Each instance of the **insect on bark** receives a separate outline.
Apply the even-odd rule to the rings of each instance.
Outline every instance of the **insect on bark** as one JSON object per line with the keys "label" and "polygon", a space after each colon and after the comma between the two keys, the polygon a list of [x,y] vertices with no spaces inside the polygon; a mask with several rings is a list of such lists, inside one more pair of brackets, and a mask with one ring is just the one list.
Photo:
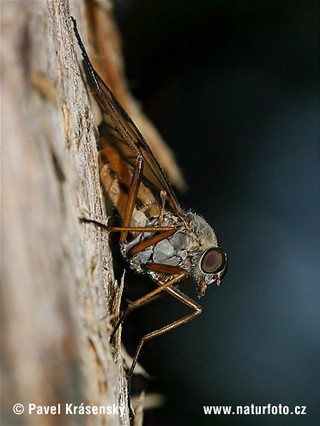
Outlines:
{"label": "insect on bark", "polygon": [[[76,20],[72,18],[74,30],[82,55],[89,85],[103,115],[103,124],[100,128],[100,143],[102,147],[99,156],[101,182],[122,219],[121,227],[103,226],[110,232],[120,232],[120,247],[122,255],[128,262],[131,268],[137,272],[147,274],[157,286],[154,290],[135,301],[130,303],[121,316],[112,334],[113,335],[131,311],[144,305],[166,293],[190,308],[192,312],[143,336],[137,348],[128,376],[132,376],[141,348],[146,341],[165,333],[189,321],[201,313],[202,309],[198,303],[182,292],[181,288],[191,282],[195,282],[198,298],[204,296],[207,286],[213,283],[219,285],[227,269],[227,255],[218,245],[217,239],[213,230],[202,217],[190,211],[184,211],[180,206],[166,175],[150,147],[136,126],[92,66],[77,29]],[[102,225],[94,220],[87,220],[96,224]]]}

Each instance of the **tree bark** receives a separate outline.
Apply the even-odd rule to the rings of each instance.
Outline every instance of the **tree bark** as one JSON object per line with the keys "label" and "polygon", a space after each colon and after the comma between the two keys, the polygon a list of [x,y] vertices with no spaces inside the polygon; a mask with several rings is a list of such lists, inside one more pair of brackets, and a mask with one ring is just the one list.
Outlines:
{"label": "tree bark", "polygon": [[[82,79],[76,54],[68,0],[43,1],[1,1],[1,53],[2,183],[2,249],[3,257],[2,280],[2,371],[3,375],[2,410],[2,424],[47,425],[60,424],[129,425],[126,401],[126,384],[118,342],[113,355],[109,342],[110,330],[110,316],[115,314],[120,296],[119,286],[113,280],[112,260],[106,232],[90,224],[79,223],[80,216],[90,216],[103,222],[107,220],[99,179],[94,118],[87,91]],[[124,414],[69,415],[64,404],[82,405],[92,406],[121,406],[125,408]],[[84,3],[79,1],[71,3],[72,14],[77,20],[81,33],[87,17]],[[41,415],[29,410],[32,403],[42,406],[60,406],[61,414]],[[20,416],[13,413],[12,406],[21,402],[26,410]],[[113,23],[109,3],[104,2],[107,21]]]}

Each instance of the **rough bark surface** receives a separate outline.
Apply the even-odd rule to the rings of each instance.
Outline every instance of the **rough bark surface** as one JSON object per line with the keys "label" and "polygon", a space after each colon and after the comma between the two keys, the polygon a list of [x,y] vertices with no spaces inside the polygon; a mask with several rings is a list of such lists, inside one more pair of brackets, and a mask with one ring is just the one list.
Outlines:
{"label": "rough bark surface", "polygon": [[[84,23],[87,19],[86,7],[82,1],[53,0],[43,1],[1,1],[1,58],[2,222],[2,354],[2,425],[22,424],[39,425],[64,424],[129,425],[127,409],[123,415],[66,415],[64,404],[108,406],[126,406],[126,388],[119,348],[114,350],[109,346],[110,316],[114,311],[119,292],[113,281],[112,263],[106,232],[92,225],[80,223],[80,216],[90,216],[106,223],[104,202],[98,175],[95,124],[87,90],[81,77],[70,19],[70,8],[85,39]],[[30,402],[40,405],[61,405],[61,415],[40,415],[27,413]],[[14,414],[12,408],[15,403],[22,403],[26,411],[20,416]],[[103,2],[105,13],[111,23],[110,3]],[[119,61],[117,51],[112,51],[113,56]]]}

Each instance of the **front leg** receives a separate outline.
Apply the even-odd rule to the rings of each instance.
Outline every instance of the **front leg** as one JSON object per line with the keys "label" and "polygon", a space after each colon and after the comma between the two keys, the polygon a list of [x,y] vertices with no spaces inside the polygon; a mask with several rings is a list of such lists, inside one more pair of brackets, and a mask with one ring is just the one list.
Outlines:
{"label": "front leg", "polygon": [[[128,382],[130,383],[134,370],[138,360],[139,355],[143,346],[145,342],[163,334],[178,327],[183,324],[188,322],[197,316],[202,312],[202,307],[196,302],[177,288],[169,286],[164,289],[165,291],[185,305],[193,309],[193,312],[178,319],[166,325],[147,334],[142,337],[134,355],[132,364],[130,369],[128,373]],[[163,283],[155,281],[161,288],[163,288]],[[172,281],[170,284],[173,285]]]}
{"label": "front leg", "polygon": [[149,303],[153,300],[169,287],[180,281],[182,282],[186,277],[186,272],[184,269],[167,265],[159,265],[166,268],[166,274],[171,275],[177,275],[165,283],[154,280],[159,286],[159,287],[140,298],[135,301],[129,303],[129,304],[122,314],[115,327],[112,333],[111,332],[110,340],[112,340],[115,334],[120,326],[132,311]]}
{"label": "front leg", "polygon": [[129,384],[141,350],[144,343],[151,339],[167,332],[189,321],[202,312],[202,307],[196,302],[177,288],[176,286],[182,286],[190,280],[185,270],[181,268],[173,266],[160,264],[148,264],[147,266],[148,270],[173,277],[166,282],[163,282],[155,278],[152,280],[159,286],[156,289],[130,304],[125,310],[112,333],[110,339],[112,339],[118,328],[132,311],[152,301],[164,292],[169,294],[180,302],[193,309],[193,312],[162,327],[147,334],[142,337],[135,353],[131,367],[128,374],[128,378]]}

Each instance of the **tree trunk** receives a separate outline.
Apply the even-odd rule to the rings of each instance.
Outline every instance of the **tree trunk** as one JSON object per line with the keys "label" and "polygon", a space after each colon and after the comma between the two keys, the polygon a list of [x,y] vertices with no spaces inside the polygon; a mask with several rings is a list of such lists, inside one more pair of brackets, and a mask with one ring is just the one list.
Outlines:
{"label": "tree trunk", "polygon": [[[128,425],[126,386],[118,343],[113,355],[109,344],[110,316],[115,314],[120,296],[119,286],[114,283],[111,256],[106,232],[90,224],[84,224],[79,221],[80,216],[89,216],[106,223],[105,207],[98,174],[95,124],[87,90],[80,73],[67,0],[29,1],[1,1],[2,175],[2,248],[3,258],[2,279],[2,368],[3,378],[2,407],[2,424],[45,425],[60,424]],[[125,408],[124,414],[69,414],[65,404],[81,407],[81,402],[86,406],[120,406]],[[83,27],[88,15],[83,2],[72,2],[72,15],[77,19],[80,31],[84,34]],[[61,414],[39,415],[30,404],[60,407]],[[109,3],[104,2],[105,23],[114,31]],[[23,404],[24,414],[14,414],[12,406],[17,403]]]}

